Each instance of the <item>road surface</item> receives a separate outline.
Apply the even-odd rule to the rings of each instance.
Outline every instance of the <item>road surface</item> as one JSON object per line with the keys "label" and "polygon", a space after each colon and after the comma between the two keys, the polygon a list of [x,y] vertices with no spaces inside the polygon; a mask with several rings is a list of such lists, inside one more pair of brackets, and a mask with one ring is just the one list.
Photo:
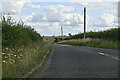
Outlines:
{"label": "road surface", "polygon": [[118,52],[117,50],[105,49],[101,48],[97,48],[81,46],[76,46],[66,45],[56,44],[54,47],[48,60],[43,67],[34,77],[37,78],[118,78],[118,60],[119,62],[118,56]]}

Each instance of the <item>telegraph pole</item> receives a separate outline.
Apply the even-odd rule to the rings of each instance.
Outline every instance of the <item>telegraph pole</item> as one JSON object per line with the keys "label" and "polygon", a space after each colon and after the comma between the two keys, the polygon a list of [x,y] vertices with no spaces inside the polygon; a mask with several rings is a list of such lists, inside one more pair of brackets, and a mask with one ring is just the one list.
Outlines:
{"label": "telegraph pole", "polygon": [[86,37],[86,7],[84,7],[84,40]]}
{"label": "telegraph pole", "polygon": [[61,37],[63,37],[63,26],[61,26]]}

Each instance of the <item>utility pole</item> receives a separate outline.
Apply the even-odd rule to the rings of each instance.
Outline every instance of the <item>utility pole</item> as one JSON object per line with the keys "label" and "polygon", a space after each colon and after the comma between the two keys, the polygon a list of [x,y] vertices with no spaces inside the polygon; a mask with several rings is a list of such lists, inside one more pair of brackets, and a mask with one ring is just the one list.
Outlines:
{"label": "utility pole", "polygon": [[86,37],[86,7],[84,7],[84,40]]}
{"label": "utility pole", "polygon": [[63,26],[61,26],[61,36],[63,39]]}

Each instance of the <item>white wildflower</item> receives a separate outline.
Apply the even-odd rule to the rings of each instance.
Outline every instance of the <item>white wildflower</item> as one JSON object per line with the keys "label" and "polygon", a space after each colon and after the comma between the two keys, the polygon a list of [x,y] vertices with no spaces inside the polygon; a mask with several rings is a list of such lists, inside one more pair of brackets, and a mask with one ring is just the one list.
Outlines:
{"label": "white wildflower", "polygon": [[1,53],[4,55],[6,53]]}
{"label": "white wildflower", "polygon": [[8,50],[8,48],[5,49]]}
{"label": "white wildflower", "polygon": [[14,49],[10,49],[13,51],[14,51]]}
{"label": "white wildflower", "polygon": [[20,54],[21,57],[24,55]]}
{"label": "white wildflower", "polygon": [[21,57],[18,56],[17,58],[19,59]]}
{"label": "white wildflower", "polygon": [[5,63],[7,61],[4,60],[1,62]]}
{"label": "white wildflower", "polygon": [[11,62],[10,60],[10,64],[13,64],[12,60]]}
{"label": "white wildflower", "polygon": [[15,61],[16,60],[13,60],[13,64]]}
{"label": "white wildflower", "polygon": [[6,59],[9,57],[5,56]]}

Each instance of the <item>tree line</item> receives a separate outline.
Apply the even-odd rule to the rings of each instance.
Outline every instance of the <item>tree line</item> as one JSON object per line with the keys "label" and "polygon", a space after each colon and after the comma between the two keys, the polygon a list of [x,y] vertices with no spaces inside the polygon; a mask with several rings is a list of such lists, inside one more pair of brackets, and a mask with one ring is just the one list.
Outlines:
{"label": "tree line", "polygon": [[[118,35],[120,31],[120,28],[112,28],[112,29],[101,31],[95,32],[91,31],[86,33],[86,38],[90,38],[97,39],[95,38],[99,39],[102,39],[115,40],[115,41],[119,39],[120,39],[119,35]],[[75,39],[82,39],[84,35],[84,33],[79,33],[81,34],[69,35],[69,37],[64,39],[64,40]]]}

